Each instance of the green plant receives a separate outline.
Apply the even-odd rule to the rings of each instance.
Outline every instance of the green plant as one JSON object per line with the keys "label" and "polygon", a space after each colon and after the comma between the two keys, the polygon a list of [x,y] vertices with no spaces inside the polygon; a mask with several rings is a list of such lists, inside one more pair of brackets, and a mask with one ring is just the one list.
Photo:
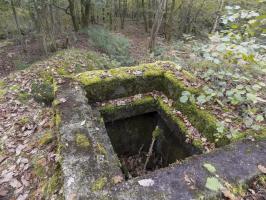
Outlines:
{"label": "green plant", "polygon": [[129,50],[130,44],[127,38],[121,35],[117,35],[110,32],[102,27],[96,26],[89,28],[88,30],[88,34],[94,46],[104,53],[111,57],[110,58],[115,60],[121,63],[121,65],[132,65],[134,62],[132,58],[130,57]]}
{"label": "green plant", "polygon": [[53,100],[54,100],[54,93],[53,88],[51,84],[47,82],[33,82],[31,87],[31,91],[32,95],[37,102],[39,102],[43,103],[47,105],[51,105]]}

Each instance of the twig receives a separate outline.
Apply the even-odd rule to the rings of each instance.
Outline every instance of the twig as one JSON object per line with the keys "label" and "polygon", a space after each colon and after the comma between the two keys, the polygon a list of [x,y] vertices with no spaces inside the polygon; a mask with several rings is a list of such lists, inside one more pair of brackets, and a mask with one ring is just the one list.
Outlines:
{"label": "twig", "polygon": [[142,144],[138,152],[138,155],[140,155],[142,150],[144,146],[144,144]]}
{"label": "twig", "polygon": [[161,131],[159,127],[157,125],[156,127],[152,134],[152,140],[151,144],[149,148],[149,152],[148,152],[144,167],[144,169],[142,170],[146,171],[146,168],[152,154],[154,144],[156,140],[161,133]]}
{"label": "twig", "polygon": [[149,148],[149,152],[148,152],[144,167],[144,171],[146,171],[146,168],[152,154],[153,147],[156,140],[155,136],[154,138],[153,136],[151,144]]}

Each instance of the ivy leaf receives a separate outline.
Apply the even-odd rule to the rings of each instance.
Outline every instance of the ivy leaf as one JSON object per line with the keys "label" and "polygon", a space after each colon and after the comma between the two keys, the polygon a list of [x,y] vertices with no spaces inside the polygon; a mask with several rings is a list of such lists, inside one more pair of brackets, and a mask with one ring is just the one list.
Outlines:
{"label": "ivy leaf", "polygon": [[224,133],[224,130],[225,128],[223,123],[217,123],[217,128],[216,128],[219,134],[220,133]]}
{"label": "ivy leaf", "polygon": [[188,96],[184,96],[180,97],[180,102],[183,103],[187,103],[187,102],[189,98]]}
{"label": "ivy leaf", "polygon": [[251,93],[247,93],[247,95],[246,95],[248,100],[252,101],[253,103],[257,103],[257,96],[256,95]]}
{"label": "ivy leaf", "polygon": [[244,120],[244,124],[245,122],[246,127],[251,127],[253,123],[253,119],[249,117],[245,117]]}
{"label": "ivy leaf", "polygon": [[191,95],[189,99],[191,101],[189,102],[195,103],[195,95]]}
{"label": "ivy leaf", "polygon": [[216,172],[216,168],[212,165],[208,163],[204,163],[203,167],[207,169],[210,173],[215,173]]}
{"label": "ivy leaf", "polygon": [[256,117],[256,121],[259,122],[265,121],[264,120],[264,119],[263,115],[257,115]]}
{"label": "ivy leaf", "polygon": [[188,91],[183,91],[182,94],[182,96],[190,96],[192,94]]}
{"label": "ivy leaf", "polygon": [[235,93],[234,92],[233,90],[230,90],[226,91],[226,96],[230,97],[231,96]]}
{"label": "ivy leaf", "polygon": [[205,185],[206,188],[213,191],[217,191],[216,192],[223,188],[223,186],[217,178],[213,177],[208,177]]}
{"label": "ivy leaf", "polygon": [[205,95],[199,95],[201,96],[197,97],[197,101],[199,104],[203,104],[207,102],[206,97]]}
{"label": "ivy leaf", "polygon": [[256,84],[252,86],[252,89],[256,90],[254,91],[259,91],[262,87],[260,85]]}

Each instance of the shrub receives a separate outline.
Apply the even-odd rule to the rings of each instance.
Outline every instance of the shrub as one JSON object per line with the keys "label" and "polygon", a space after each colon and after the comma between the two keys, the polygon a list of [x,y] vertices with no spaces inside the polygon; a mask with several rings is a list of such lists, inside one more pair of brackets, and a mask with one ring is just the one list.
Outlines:
{"label": "shrub", "polygon": [[44,103],[46,105],[51,105],[53,100],[54,100],[54,93],[53,88],[51,84],[47,82],[42,82],[40,83],[34,82],[32,83],[31,92],[34,98],[37,102]]}
{"label": "shrub", "polygon": [[134,63],[133,59],[130,57],[129,50],[130,45],[128,40],[126,37],[119,35],[119,36],[109,32],[109,31],[101,27],[95,26],[88,29],[88,34],[94,46],[104,53],[105,53],[112,59],[114,59],[123,65],[127,65],[125,66],[131,65]]}

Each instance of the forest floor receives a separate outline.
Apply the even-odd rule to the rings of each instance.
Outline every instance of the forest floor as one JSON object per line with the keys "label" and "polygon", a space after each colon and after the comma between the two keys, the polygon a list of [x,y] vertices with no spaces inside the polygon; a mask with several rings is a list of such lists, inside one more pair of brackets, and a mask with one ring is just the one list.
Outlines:
{"label": "forest floor", "polygon": [[[56,179],[54,179],[53,173],[56,169],[56,163],[58,159],[56,152],[57,149],[55,137],[53,133],[54,126],[53,115],[53,109],[49,106],[45,106],[35,101],[31,94],[32,83],[47,77],[47,70],[57,69],[59,66],[66,65],[72,68],[79,66],[86,66],[95,62],[88,50],[92,51],[96,51],[88,42],[87,36],[83,34],[78,34],[77,39],[70,42],[70,47],[76,49],[71,49],[60,52],[53,55],[44,56],[40,49],[40,45],[35,39],[29,40],[26,52],[21,47],[11,40],[0,41],[0,128],[0,199],[16,199],[20,200],[31,199],[43,199],[47,194],[51,190],[55,191],[50,199],[58,199],[62,192]],[[130,39],[132,45],[130,49],[131,56],[139,63],[151,62],[155,60],[148,52],[148,41],[149,35],[137,26],[132,26],[117,34],[123,34]],[[246,195],[243,199],[265,199],[262,192],[266,190],[266,184],[256,180],[252,181]],[[104,59],[93,66],[96,68],[106,61]],[[185,60],[189,52],[182,52]],[[159,43],[163,43],[163,40],[159,39]]]}

